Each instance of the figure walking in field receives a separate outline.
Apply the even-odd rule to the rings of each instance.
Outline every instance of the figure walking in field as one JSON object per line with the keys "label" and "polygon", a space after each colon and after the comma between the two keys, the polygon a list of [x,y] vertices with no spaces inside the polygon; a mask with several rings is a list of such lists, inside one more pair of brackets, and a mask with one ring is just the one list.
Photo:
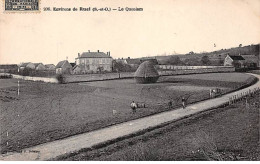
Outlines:
{"label": "figure walking in field", "polygon": [[183,110],[186,106],[186,101],[185,97],[182,97],[182,104]]}
{"label": "figure walking in field", "polygon": [[131,106],[133,113],[136,113],[137,104],[133,101],[130,106]]}

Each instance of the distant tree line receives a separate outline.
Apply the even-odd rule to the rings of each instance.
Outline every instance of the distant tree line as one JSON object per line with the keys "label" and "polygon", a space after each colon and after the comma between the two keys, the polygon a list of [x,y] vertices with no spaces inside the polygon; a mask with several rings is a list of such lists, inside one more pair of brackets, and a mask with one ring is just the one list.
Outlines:
{"label": "distant tree line", "polygon": [[43,77],[52,76],[56,74],[56,72],[54,71],[50,71],[48,70],[44,71],[40,71],[33,69],[25,67],[25,68],[21,70],[21,68],[17,74],[24,76],[34,76]]}

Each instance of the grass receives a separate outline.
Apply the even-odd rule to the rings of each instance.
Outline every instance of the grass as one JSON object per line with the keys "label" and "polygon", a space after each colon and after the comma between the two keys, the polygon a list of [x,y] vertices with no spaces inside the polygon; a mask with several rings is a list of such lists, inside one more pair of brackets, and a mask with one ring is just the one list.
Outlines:
{"label": "grass", "polygon": [[248,99],[249,106],[246,110],[245,100],[241,101],[236,104],[227,107],[219,108],[191,117],[187,119],[178,121],[138,136],[119,141],[115,143],[94,149],[83,150],[76,153],[58,158],[55,160],[96,160],[115,161],[119,160],[130,161],[153,161],[162,160],[166,161],[175,160],[230,160],[260,160],[259,133],[259,121],[260,93],[259,93]]}
{"label": "grass", "polygon": [[[207,74],[208,78],[202,79],[186,78],[195,75],[161,77],[157,83],[145,85],[141,84],[136,84],[133,79],[94,82],[75,84],[52,84],[39,82],[23,81],[20,80],[20,96],[17,96],[17,79],[1,79],[0,85],[1,117],[0,115],[1,139],[1,153],[9,151],[17,151],[27,147],[47,142],[90,131],[118,123],[143,117],[168,110],[171,110],[181,105],[179,98],[183,95],[191,95],[187,103],[193,103],[209,97],[209,88],[214,87],[220,87],[225,92],[229,92],[253,81],[252,77],[248,75],[239,73],[230,73],[228,74]],[[129,106],[132,100],[146,103],[147,108],[138,109],[136,114],[133,114]],[[172,108],[168,108],[167,104],[170,99],[174,102]],[[216,76],[225,76],[226,80],[217,81]],[[239,82],[236,76],[240,75]],[[113,110],[118,111],[113,115]]]}

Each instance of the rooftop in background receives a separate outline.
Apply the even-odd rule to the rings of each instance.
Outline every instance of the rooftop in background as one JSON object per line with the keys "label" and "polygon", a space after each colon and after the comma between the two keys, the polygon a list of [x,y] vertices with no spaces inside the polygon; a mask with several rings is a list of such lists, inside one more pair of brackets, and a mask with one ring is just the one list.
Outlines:
{"label": "rooftop in background", "polygon": [[238,56],[229,55],[231,59],[236,60],[246,60],[241,56],[240,55]]}
{"label": "rooftop in background", "polygon": [[66,60],[62,60],[64,61],[60,61],[56,66],[56,68],[62,68],[62,67],[65,62],[69,62]]}
{"label": "rooftop in background", "polygon": [[126,59],[127,64],[137,64],[137,65],[141,64],[141,63],[140,59],[128,59],[130,58]]}
{"label": "rooftop in background", "polygon": [[25,67],[31,62],[27,62],[25,63],[21,63],[20,67]]}
{"label": "rooftop in background", "polygon": [[18,65],[14,64],[2,64],[4,65],[0,65],[0,69],[17,69],[18,67]]}
{"label": "rooftop in background", "polygon": [[37,66],[41,64],[44,65],[41,63],[32,63],[36,66],[34,67],[39,67]]}

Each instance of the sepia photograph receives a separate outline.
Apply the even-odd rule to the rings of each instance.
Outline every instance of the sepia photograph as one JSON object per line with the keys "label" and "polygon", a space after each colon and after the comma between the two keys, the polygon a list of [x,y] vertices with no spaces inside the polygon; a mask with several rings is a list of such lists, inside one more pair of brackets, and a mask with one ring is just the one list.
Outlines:
{"label": "sepia photograph", "polygon": [[0,162],[11,161],[103,161],[136,161],[140,162],[151,161],[260,161],[260,7],[260,0],[92,0],[1,0],[0,6]]}

